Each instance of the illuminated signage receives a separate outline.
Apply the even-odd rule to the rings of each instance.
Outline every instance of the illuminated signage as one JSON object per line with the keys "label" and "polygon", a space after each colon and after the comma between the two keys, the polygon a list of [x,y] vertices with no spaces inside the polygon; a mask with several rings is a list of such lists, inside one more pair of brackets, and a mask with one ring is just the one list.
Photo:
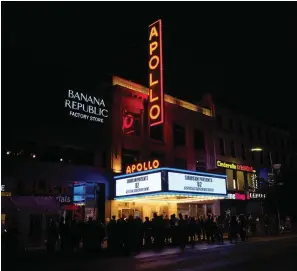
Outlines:
{"label": "illuminated signage", "polygon": [[131,174],[129,173],[144,171],[152,169],[155,169],[159,167],[160,166],[160,162],[157,160],[152,160],[154,161],[150,161],[128,165],[126,168],[126,174]]}
{"label": "illuminated signage", "polygon": [[249,193],[251,199],[259,199],[264,198],[262,199],[266,198],[266,194],[260,193]]}
{"label": "illuminated signage", "polygon": [[164,104],[163,81],[162,44],[162,23],[160,19],[149,26],[149,60],[148,64],[149,68],[149,121],[150,126],[155,126],[164,123]]}
{"label": "illuminated signage", "polygon": [[168,189],[171,191],[187,192],[191,193],[212,194],[218,194],[225,195],[227,194],[226,185],[226,180],[223,176],[222,178],[217,177],[213,177],[198,175],[191,175],[182,173],[168,172]]}
{"label": "illuminated signage", "polygon": [[217,161],[217,167],[225,168],[230,169],[242,171],[251,172],[255,172],[254,168],[251,166],[243,165],[232,163],[222,161],[218,160]]}
{"label": "illuminated signage", "polygon": [[116,179],[116,196],[126,196],[138,194],[148,193],[161,191],[162,189],[162,185],[161,172],[156,172],[158,173],[152,173],[144,175],[130,177],[122,179]]}
{"label": "illuminated signage", "polygon": [[108,110],[106,107],[104,100],[98,97],[92,96],[71,90],[68,90],[68,95],[64,102],[64,105],[68,110],[69,115],[73,117],[85,120],[103,123],[106,118],[108,118]]}

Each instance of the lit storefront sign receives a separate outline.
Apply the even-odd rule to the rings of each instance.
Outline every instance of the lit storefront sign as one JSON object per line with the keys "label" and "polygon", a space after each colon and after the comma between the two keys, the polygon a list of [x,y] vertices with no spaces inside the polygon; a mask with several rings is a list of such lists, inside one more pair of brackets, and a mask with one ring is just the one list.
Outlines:
{"label": "lit storefront sign", "polygon": [[255,172],[254,168],[252,166],[236,164],[235,163],[231,163],[218,160],[217,161],[217,167],[219,167],[229,169],[242,171],[249,172]]}
{"label": "lit storefront sign", "polygon": [[249,194],[251,199],[257,199],[266,198],[266,194],[260,193],[251,193]]}
{"label": "lit storefront sign", "polygon": [[103,123],[106,118],[108,118],[108,109],[106,108],[105,101],[99,97],[91,96],[87,94],[70,90],[68,90],[68,95],[64,102],[64,107],[68,109],[69,115],[73,117],[85,120]]}
{"label": "lit storefront sign", "polygon": [[266,198],[266,194],[260,193],[251,193],[251,192],[246,194],[236,193],[228,193],[227,195],[227,199],[245,200],[256,199],[262,199]]}
{"label": "lit storefront sign", "polygon": [[157,173],[152,173],[130,177],[125,178],[121,179],[116,179],[116,197],[125,196],[155,192],[158,192],[162,190],[162,185],[161,172],[155,172]]}
{"label": "lit storefront sign", "polygon": [[126,168],[126,174],[130,174],[131,173],[144,171],[148,170],[155,169],[159,168],[160,164],[159,160],[152,160],[154,161],[150,161],[138,163],[130,165],[129,164]]}
{"label": "lit storefront sign", "polygon": [[163,76],[162,43],[162,23],[160,19],[149,26],[149,64],[148,62],[149,70],[149,122],[150,126],[154,126],[159,125],[164,123],[164,103],[163,80]]}
{"label": "lit storefront sign", "polygon": [[227,194],[226,185],[226,178],[213,177],[200,175],[193,175],[181,173],[172,172],[168,172],[168,190],[173,191],[193,193],[210,194],[225,195]]}

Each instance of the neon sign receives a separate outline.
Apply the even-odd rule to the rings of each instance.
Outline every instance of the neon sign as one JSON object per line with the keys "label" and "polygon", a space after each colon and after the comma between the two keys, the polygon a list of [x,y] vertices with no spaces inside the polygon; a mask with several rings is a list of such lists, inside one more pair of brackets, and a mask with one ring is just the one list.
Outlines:
{"label": "neon sign", "polygon": [[231,163],[218,160],[217,161],[217,167],[225,168],[230,169],[242,171],[249,172],[255,172],[254,168],[252,166],[236,164],[235,163]]}
{"label": "neon sign", "polygon": [[149,70],[149,122],[150,126],[154,126],[159,125],[164,123],[164,104],[163,81],[163,73],[162,50],[162,23],[160,19],[149,26],[149,64],[148,62]]}
{"label": "neon sign", "polygon": [[153,169],[157,169],[160,165],[160,164],[159,160],[155,160],[151,161],[143,162],[140,163],[129,165],[126,167],[126,174],[131,174],[129,173],[144,171]]}

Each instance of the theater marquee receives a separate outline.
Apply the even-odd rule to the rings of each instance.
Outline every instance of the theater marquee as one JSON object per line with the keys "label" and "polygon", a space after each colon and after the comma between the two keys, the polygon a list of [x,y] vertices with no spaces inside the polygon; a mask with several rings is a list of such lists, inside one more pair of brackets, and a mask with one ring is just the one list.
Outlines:
{"label": "theater marquee", "polygon": [[116,179],[116,197],[127,196],[129,196],[138,194],[142,194],[161,191],[162,189],[162,185],[161,172],[156,172],[158,173],[151,173],[135,176],[120,179]]}
{"label": "theater marquee", "polygon": [[164,123],[164,104],[163,81],[162,42],[162,23],[160,19],[149,26],[149,79],[149,122],[150,126],[154,126],[159,125]]}

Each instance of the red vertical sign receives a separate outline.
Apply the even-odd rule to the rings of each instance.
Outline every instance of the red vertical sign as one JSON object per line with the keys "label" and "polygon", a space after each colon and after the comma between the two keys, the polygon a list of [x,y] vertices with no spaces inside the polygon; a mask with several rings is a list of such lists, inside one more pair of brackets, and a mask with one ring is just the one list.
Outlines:
{"label": "red vertical sign", "polygon": [[160,19],[149,26],[149,79],[149,122],[150,126],[155,126],[164,123],[164,104],[163,81],[163,73],[162,50],[162,23]]}

